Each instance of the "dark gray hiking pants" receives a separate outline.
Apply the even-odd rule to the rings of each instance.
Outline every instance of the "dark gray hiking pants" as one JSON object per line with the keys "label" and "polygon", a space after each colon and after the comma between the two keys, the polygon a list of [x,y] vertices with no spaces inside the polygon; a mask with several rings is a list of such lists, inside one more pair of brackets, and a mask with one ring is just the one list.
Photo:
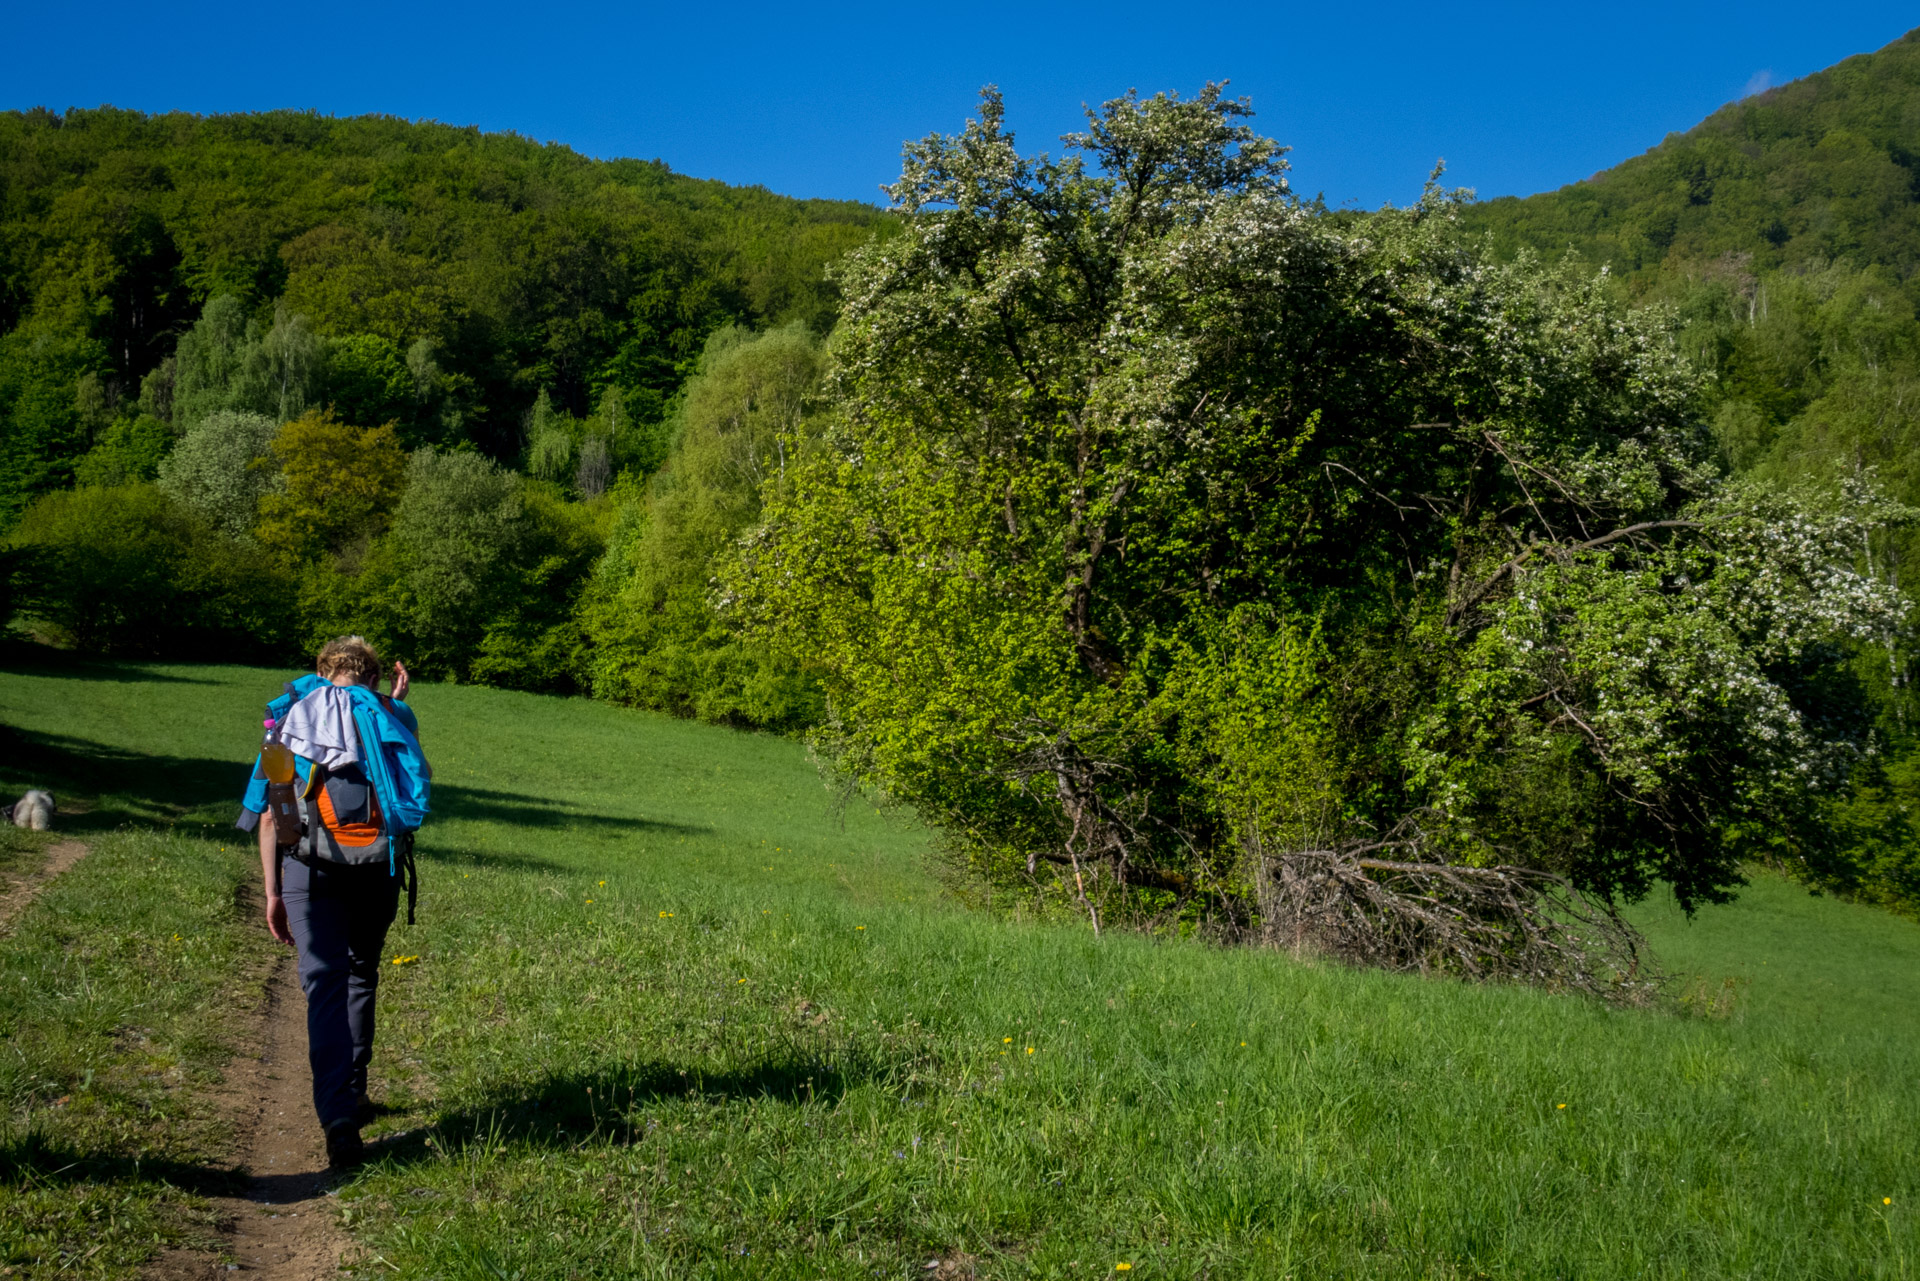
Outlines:
{"label": "dark gray hiking pants", "polygon": [[396,915],[400,879],[389,874],[387,863],[310,866],[290,857],[282,859],[282,894],[299,958],[299,972],[307,1000],[309,1052],[315,1110],[323,1128],[354,1118],[367,1078],[375,1034],[375,999],[386,933]]}

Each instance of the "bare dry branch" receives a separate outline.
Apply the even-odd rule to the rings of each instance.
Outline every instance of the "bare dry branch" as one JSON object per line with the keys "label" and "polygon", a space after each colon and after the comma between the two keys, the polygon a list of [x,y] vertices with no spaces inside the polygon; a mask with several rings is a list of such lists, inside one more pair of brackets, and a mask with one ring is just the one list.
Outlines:
{"label": "bare dry branch", "polygon": [[1267,856],[1271,879],[1264,896],[1264,930],[1271,942],[1316,949],[1347,961],[1390,969],[1451,973],[1478,980],[1506,980],[1586,993],[1609,1001],[1639,1004],[1652,999],[1657,987],[1639,935],[1607,904],[1550,872],[1507,866],[1487,868],[1373,858],[1320,848]]}
{"label": "bare dry branch", "polygon": [[1449,607],[1446,620],[1450,626],[1481,602],[1504,580],[1541,552],[1563,556],[1594,549],[1657,529],[1668,528],[1700,528],[1700,522],[1688,520],[1664,520],[1638,523],[1576,544],[1566,545],[1555,543],[1538,544],[1501,565],[1466,598]]}

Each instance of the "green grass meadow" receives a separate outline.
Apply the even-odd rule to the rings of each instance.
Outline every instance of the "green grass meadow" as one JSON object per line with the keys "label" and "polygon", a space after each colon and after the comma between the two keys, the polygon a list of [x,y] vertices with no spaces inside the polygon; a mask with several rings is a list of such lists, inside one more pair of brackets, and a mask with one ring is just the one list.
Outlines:
{"label": "green grass meadow", "polygon": [[[423,832],[420,924],[395,927],[383,1000],[373,1161],[339,1192],[366,1274],[421,1278],[926,1276],[1061,1277],[1913,1278],[1920,1249],[1920,925],[1760,877],[1737,904],[1687,919],[1659,902],[1636,913],[1677,983],[1667,1007],[1630,1012],[1537,992],[1351,971],[1276,954],[1090,933],[1081,924],[992,919],[953,906],[924,868],[925,833],[857,801],[838,809],[798,744],[571,700],[427,685],[413,699],[436,770],[435,816]],[[252,855],[228,830],[263,703],[289,674],[229,667],[59,663],[15,651],[0,672],[0,794],[37,782],[88,808],[64,822],[95,849],[0,939],[0,1266],[17,1275],[129,1276],[154,1245],[205,1239],[203,1200],[232,1169],[208,1086],[241,1027],[273,946],[235,904]]]}

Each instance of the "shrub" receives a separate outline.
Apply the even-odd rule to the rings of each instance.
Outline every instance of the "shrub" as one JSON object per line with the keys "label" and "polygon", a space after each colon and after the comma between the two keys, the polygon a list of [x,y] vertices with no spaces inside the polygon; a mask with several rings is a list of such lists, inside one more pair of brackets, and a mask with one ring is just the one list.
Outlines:
{"label": "shrub", "polygon": [[266,659],[284,655],[295,632],[295,586],[288,574],[257,548],[229,536],[152,484],[61,491],[41,497],[25,512],[8,545],[18,558],[15,608],[32,617],[56,640],[90,652],[123,655]]}
{"label": "shrub", "polygon": [[238,536],[250,532],[256,524],[260,498],[284,482],[279,470],[272,465],[270,447],[279,425],[265,415],[244,411],[223,410],[212,413],[190,427],[157,469],[159,487],[228,533]]}

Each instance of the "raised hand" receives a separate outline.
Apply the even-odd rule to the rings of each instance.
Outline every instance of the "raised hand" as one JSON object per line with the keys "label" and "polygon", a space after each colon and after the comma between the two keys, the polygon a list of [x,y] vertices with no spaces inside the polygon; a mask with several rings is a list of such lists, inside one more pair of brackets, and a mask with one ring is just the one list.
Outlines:
{"label": "raised hand", "polygon": [[401,662],[395,660],[391,697],[396,700],[404,701],[410,685],[409,675]]}

